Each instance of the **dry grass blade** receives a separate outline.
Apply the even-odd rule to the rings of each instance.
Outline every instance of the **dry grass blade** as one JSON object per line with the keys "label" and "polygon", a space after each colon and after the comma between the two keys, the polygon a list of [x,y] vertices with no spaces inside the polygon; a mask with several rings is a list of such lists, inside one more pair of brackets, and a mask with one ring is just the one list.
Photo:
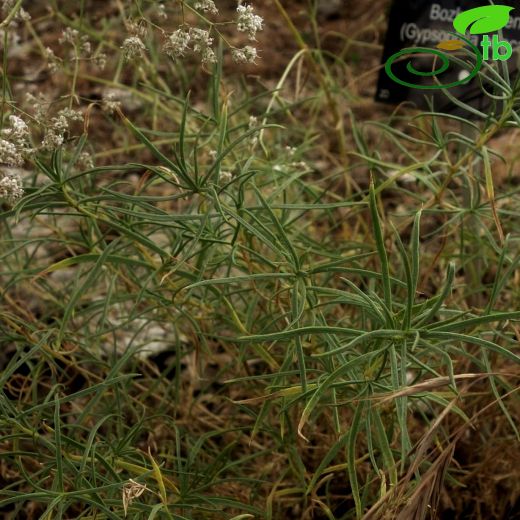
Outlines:
{"label": "dry grass blade", "polygon": [[[379,395],[375,398],[382,404],[393,401],[400,397],[408,396],[430,391],[436,388],[452,384],[452,379],[448,376],[442,376],[444,377],[439,377],[428,379],[414,385],[405,387],[397,391],[386,394]],[[459,381],[468,380],[482,379],[498,374],[487,374],[470,373],[466,374],[458,374],[453,377],[454,380],[461,380]],[[505,372],[503,375],[507,375]]]}

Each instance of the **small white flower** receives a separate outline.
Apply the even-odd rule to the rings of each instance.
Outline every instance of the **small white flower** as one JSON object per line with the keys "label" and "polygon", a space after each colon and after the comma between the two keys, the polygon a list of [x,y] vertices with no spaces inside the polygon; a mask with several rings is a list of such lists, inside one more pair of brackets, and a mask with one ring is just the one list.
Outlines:
{"label": "small white flower", "polygon": [[173,58],[184,56],[185,52],[190,49],[189,48],[191,37],[189,32],[182,29],[178,29],[169,36],[166,42],[163,47],[166,54]]}
{"label": "small white flower", "polygon": [[30,21],[31,19],[31,15],[26,11],[22,8],[21,7],[18,13],[18,17],[23,21]]}
{"label": "small white flower", "polygon": [[139,97],[135,95],[130,89],[109,88],[104,90],[103,95],[103,109],[109,112],[113,111],[119,106],[126,110],[131,111],[139,110],[143,105],[143,103]]}
{"label": "small white flower", "polygon": [[94,63],[100,70],[104,70],[107,60],[107,56],[104,52],[99,52],[93,59]]}
{"label": "small white flower", "polygon": [[133,20],[125,20],[125,26],[130,36],[138,37],[140,39],[145,39],[147,34],[147,28],[142,19],[137,21]]}
{"label": "small white flower", "polygon": [[[20,7],[13,20],[10,25],[10,28],[16,27],[16,20],[29,21],[31,18],[29,14],[24,9]],[[16,0],[2,0],[1,13],[6,16],[15,8],[16,4]]]}
{"label": "small white flower", "polygon": [[74,44],[78,36],[78,31],[69,27],[68,27],[62,32],[62,35],[59,39],[59,43],[64,44],[62,43],[67,43]]}
{"label": "small white flower", "polygon": [[29,135],[29,130],[27,124],[19,117],[11,114],[9,117],[10,126],[2,129],[0,141],[0,163],[9,166],[21,166],[24,161],[24,156],[28,150],[27,143]]}
{"label": "small white flower", "polygon": [[232,54],[234,61],[238,63],[253,63],[257,57],[257,51],[255,47],[250,46],[246,46],[242,49],[233,49]]}
{"label": "small white flower", "polygon": [[165,19],[169,18],[168,17],[168,16],[165,9],[165,5],[161,3],[160,2],[157,6],[157,14],[160,18]]}
{"label": "small white flower", "polygon": [[104,95],[102,102],[102,109],[109,114],[112,114],[118,110],[122,105],[121,101],[118,101],[114,92],[109,91]]}
{"label": "small white flower", "polygon": [[299,162],[292,162],[288,164],[293,168],[298,169],[308,169],[309,167],[309,166],[306,162],[302,161],[297,161]]}
{"label": "small white flower", "polygon": [[48,64],[49,71],[53,74],[54,74],[59,71],[60,65],[60,58],[58,58],[50,47],[46,47],[45,52]]}
{"label": "small white flower", "polygon": [[41,144],[44,149],[49,150],[53,150],[57,148],[63,144],[64,140],[64,136],[51,129],[46,132]]}
{"label": "small white flower", "polygon": [[20,152],[15,144],[4,139],[0,139],[0,163],[10,166],[20,166],[24,163],[23,158]]}
{"label": "small white flower", "polygon": [[233,177],[233,175],[231,172],[227,171],[221,171],[220,174],[220,180],[221,180],[223,184],[225,184],[231,181]]}
{"label": "small white flower", "polygon": [[2,11],[7,13],[14,8],[16,1],[17,0],[2,0]]}
{"label": "small white flower", "polygon": [[400,174],[399,180],[400,180],[405,183],[411,183],[416,181],[417,180],[413,173],[406,173],[401,175]]}
{"label": "small white flower", "polygon": [[24,146],[27,138],[29,134],[29,130],[27,124],[19,117],[14,115],[10,115],[9,119],[11,126],[3,130],[3,135],[19,146]]}
{"label": "small white flower", "polygon": [[94,160],[92,156],[89,152],[83,152],[79,155],[78,160],[78,166],[79,166],[86,170],[93,169],[95,165]]}
{"label": "small white flower", "polygon": [[213,42],[213,38],[210,38],[209,31],[197,28],[190,28],[190,35],[193,40],[194,44],[194,48],[195,52],[200,52],[203,47],[211,46]]}
{"label": "small white flower", "polygon": [[45,98],[42,93],[38,93],[37,97],[29,92],[27,92],[25,97],[28,104],[32,106],[33,112],[34,110],[33,116],[35,120],[38,124],[44,124],[46,118],[46,114],[47,108],[49,104]]}
{"label": "small white flower", "polygon": [[194,7],[196,9],[213,14],[218,14],[218,9],[217,9],[213,0],[203,0],[195,2]]}
{"label": "small white flower", "polygon": [[[249,131],[258,127],[258,118],[255,116],[250,116],[249,119],[248,126]],[[249,140],[250,145],[251,149],[255,148],[258,142],[258,135],[252,135]]]}
{"label": "small white flower", "polygon": [[145,45],[138,36],[132,36],[125,39],[121,47],[123,51],[123,55],[124,59],[128,61],[131,60],[142,57],[143,53],[146,49]]}
{"label": "small white flower", "polygon": [[84,116],[81,112],[67,108],[66,108],[59,111],[56,116],[51,119],[50,124],[46,130],[42,143],[42,147],[47,150],[54,150],[63,144],[66,132],[69,130],[70,123],[74,121],[82,121]]}
{"label": "small white flower", "polygon": [[88,40],[88,36],[85,35],[80,38],[81,44],[80,49],[84,54],[88,55],[91,53],[91,49],[92,49],[90,41]]}
{"label": "small white flower", "polygon": [[24,191],[22,181],[18,173],[11,170],[0,171],[0,198],[4,198],[11,204],[23,196]]}
{"label": "small white flower", "polygon": [[84,117],[83,113],[81,111],[68,108],[64,108],[58,112],[58,116],[61,117],[65,117],[67,120],[72,121],[83,121]]}
{"label": "small white flower", "polygon": [[212,48],[208,47],[206,47],[202,52],[201,56],[201,60],[203,64],[207,64],[216,63],[217,59],[215,54]]}
{"label": "small white flower", "polygon": [[255,40],[256,32],[262,30],[263,18],[260,16],[253,13],[253,7],[250,5],[239,5],[237,8],[238,15],[237,22],[237,30],[240,32],[247,32],[250,40]]}
{"label": "small white flower", "polygon": [[208,31],[202,29],[196,28],[190,28],[190,35],[193,42],[193,49],[195,53],[200,53],[202,62],[203,64],[207,64],[216,62],[216,56],[211,46],[213,42],[213,38],[211,38]]}

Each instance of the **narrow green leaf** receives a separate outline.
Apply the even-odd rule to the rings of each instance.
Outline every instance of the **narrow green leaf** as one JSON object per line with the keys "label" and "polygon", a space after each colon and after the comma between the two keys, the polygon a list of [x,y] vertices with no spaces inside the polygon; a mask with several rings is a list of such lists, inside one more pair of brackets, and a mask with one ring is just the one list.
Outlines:
{"label": "narrow green leaf", "polygon": [[370,184],[370,193],[369,202],[372,219],[372,224],[375,237],[376,245],[381,264],[381,268],[383,283],[384,299],[386,307],[392,312],[392,299],[389,268],[388,259],[382,231],[380,218],[377,209],[377,205],[373,177],[371,177]]}

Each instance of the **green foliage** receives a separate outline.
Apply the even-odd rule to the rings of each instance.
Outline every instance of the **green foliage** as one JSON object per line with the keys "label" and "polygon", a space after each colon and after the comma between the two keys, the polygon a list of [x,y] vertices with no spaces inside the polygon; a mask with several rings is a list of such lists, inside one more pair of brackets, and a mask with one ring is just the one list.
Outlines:
{"label": "green foliage", "polygon": [[[352,64],[303,47],[283,70],[274,90],[236,77],[232,96],[221,51],[211,70],[195,77],[205,87],[197,92],[187,78],[199,72],[189,63],[172,62],[148,76],[143,65],[130,70],[126,85],[120,78],[121,62],[112,85],[142,97],[140,112],[122,109],[102,120],[111,132],[97,134],[93,126],[51,153],[37,153],[23,199],[2,213],[0,341],[7,353],[0,375],[0,443],[7,473],[0,496],[0,510],[20,519],[29,503],[41,518],[123,518],[176,519],[378,518],[412,512],[418,518],[439,506],[439,494],[432,490],[426,502],[416,499],[436,470],[439,484],[462,490],[464,473],[452,459],[454,444],[492,406],[512,445],[519,440],[513,408],[518,350],[518,190],[509,179],[498,188],[492,171],[501,157],[492,142],[503,130],[519,129],[518,85],[492,64],[478,74],[493,105],[486,115],[445,94],[480,120],[474,122],[434,111],[360,121],[351,110],[348,132],[336,117],[351,99],[337,78]],[[296,96],[290,80],[307,62],[312,89]],[[79,164],[80,154],[91,146],[98,162],[89,168]],[[105,42],[82,9],[81,26]],[[122,146],[102,146],[112,131]],[[77,79],[102,84],[102,80],[76,71]],[[296,44],[304,41],[296,26],[291,27]],[[332,134],[338,147],[322,151]],[[145,2],[137,2],[133,16],[145,9]],[[70,20],[54,4],[56,18]],[[486,422],[481,435],[494,439]],[[160,351],[168,352],[167,361],[156,361]]]}

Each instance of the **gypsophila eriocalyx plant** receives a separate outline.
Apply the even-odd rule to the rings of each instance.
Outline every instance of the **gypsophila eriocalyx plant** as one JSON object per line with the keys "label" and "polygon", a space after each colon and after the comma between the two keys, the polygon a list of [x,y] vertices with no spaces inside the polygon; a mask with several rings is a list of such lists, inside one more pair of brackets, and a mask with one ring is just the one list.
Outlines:
{"label": "gypsophila eriocalyx plant", "polygon": [[[255,41],[257,32],[263,29],[263,18],[255,13],[252,5],[238,5],[236,9],[237,15],[235,20],[227,21],[214,20],[215,16],[219,15],[219,10],[213,0],[199,0],[191,4],[187,2],[181,2],[184,7],[192,9],[192,13],[200,19],[201,23],[206,25],[206,28],[190,26],[184,18],[182,25],[172,32],[164,36],[163,50],[166,55],[175,60],[186,57],[190,51],[199,56],[202,64],[206,65],[216,62],[216,56],[214,48],[215,37],[219,36],[229,48],[234,61],[241,64],[254,63],[258,56],[257,49],[251,45],[247,45],[242,48],[231,45],[228,40],[221,32],[222,27],[235,27],[238,32],[247,33],[248,40]],[[129,42],[125,40],[127,48],[126,55],[134,57],[141,54],[145,50],[137,41]],[[211,20],[206,17],[212,15]]]}

